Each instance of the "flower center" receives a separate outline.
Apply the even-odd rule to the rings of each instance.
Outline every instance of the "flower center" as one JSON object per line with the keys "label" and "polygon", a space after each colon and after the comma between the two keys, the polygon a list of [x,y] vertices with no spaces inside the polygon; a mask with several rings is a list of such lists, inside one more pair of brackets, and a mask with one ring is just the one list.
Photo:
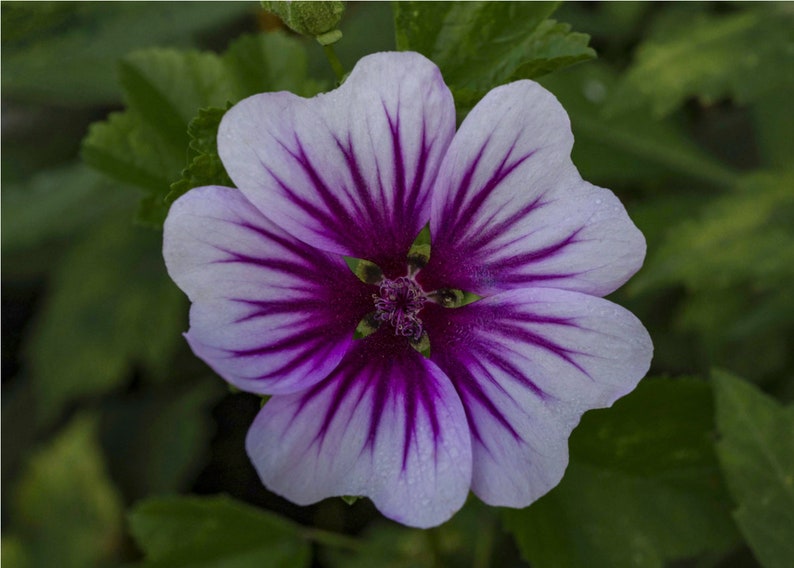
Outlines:
{"label": "flower center", "polygon": [[374,316],[377,321],[387,321],[395,328],[395,334],[404,336],[416,341],[420,339],[423,330],[421,320],[418,316],[419,311],[423,308],[426,298],[422,290],[417,283],[408,277],[401,277],[394,280],[384,279],[379,283],[379,294],[372,294],[375,301],[376,312]]}

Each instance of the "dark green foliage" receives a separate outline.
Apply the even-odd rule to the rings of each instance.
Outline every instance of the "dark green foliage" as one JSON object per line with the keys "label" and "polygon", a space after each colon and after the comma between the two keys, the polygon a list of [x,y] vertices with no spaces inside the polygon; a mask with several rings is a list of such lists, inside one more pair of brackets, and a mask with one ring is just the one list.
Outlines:
{"label": "dark green foliage", "polygon": [[669,561],[694,556],[708,551],[728,549],[738,538],[728,513],[730,502],[722,483],[712,441],[711,393],[708,383],[689,379],[645,379],[634,392],[607,410],[592,411],[585,416],[570,441],[571,462],[562,483],[528,509],[503,511],[503,518],[507,528],[514,534],[525,558],[538,568],[592,566],[596,567],[663,566]]}
{"label": "dark green foliage", "polygon": [[138,187],[147,193],[141,204],[138,218],[147,224],[160,227],[168,209],[167,197],[171,186],[185,166],[185,150],[192,141],[188,157],[188,165],[176,187],[172,198],[197,185],[229,183],[212,147],[220,116],[217,112],[206,111],[198,116],[190,133],[188,124],[203,108],[221,108],[261,91],[289,90],[304,95],[314,94],[320,85],[306,78],[306,57],[303,46],[295,40],[278,34],[239,38],[223,55],[168,49],[152,49],[133,53],[122,61],[120,68],[127,110],[111,115],[108,121],[94,124],[83,143],[83,158],[88,164],[118,181]]}
{"label": "dark green foliage", "polygon": [[469,109],[489,90],[497,85],[524,78],[534,78],[575,63],[595,57],[595,53],[588,45],[589,36],[571,31],[570,26],[547,19],[557,7],[558,2],[397,2],[395,6],[395,20],[398,49],[417,51],[427,56],[438,64],[460,107]]}
{"label": "dark green foliage", "polygon": [[141,567],[195,568],[217,566],[232,568],[263,566],[296,568],[309,565],[309,544],[298,526],[282,518],[225,497],[165,497],[151,499],[137,505],[129,516],[131,531],[137,542],[147,555]]}
{"label": "dark green foliage", "polygon": [[228,176],[217,152],[217,131],[225,109],[210,107],[199,111],[198,116],[191,120],[188,126],[188,133],[190,137],[189,150],[189,166],[182,171],[182,179],[172,184],[170,193],[165,197],[168,203],[172,202],[177,198],[192,188],[207,185],[218,185],[233,187],[233,183]]}
{"label": "dark green foliage", "polygon": [[717,424],[721,438],[716,447],[727,483],[737,507],[734,514],[737,524],[761,564],[768,568],[783,568],[789,566],[794,558],[794,542],[791,537],[794,532],[794,405],[783,407],[748,383],[723,372],[714,372]]}
{"label": "dark green foliage", "polygon": [[[364,567],[485,566],[580,567],[746,566],[751,553],[764,568],[793,567],[794,375],[794,125],[794,12],[787,3],[605,3],[401,2],[390,5],[348,3],[336,49],[348,72],[359,56],[388,49],[416,50],[436,61],[454,94],[460,118],[491,88],[517,79],[537,79],[557,96],[570,115],[575,141],[573,160],[586,180],[615,190],[648,240],[648,257],[639,274],[610,298],[636,312],[655,340],[653,376],[613,407],[587,413],[570,440],[570,465],[561,484],[526,510],[494,509],[473,497],[451,521],[429,532],[383,521],[367,498],[330,499],[311,508],[295,508],[263,489],[244,452],[244,435],[261,402],[247,394],[228,395],[224,383],[193,355],[180,335],[189,325],[186,301],[164,272],[160,233],[131,224],[132,215],[157,229],[174,200],[197,185],[232,185],[217,153],[217,129],[229,105],[258,92],[286,90],[308,97],[333,87],[321,46],[287,33],[255,3],[2,3],[3,166],[2,250],[3,254],[3,562],[11,568],[140,566],[149,567]],[[236,497],[162,496],[192,492],[232,494]],[[419,266],[431,241],[422,240],[413,261]],[[132,507],[126,527],[122,510]]]}

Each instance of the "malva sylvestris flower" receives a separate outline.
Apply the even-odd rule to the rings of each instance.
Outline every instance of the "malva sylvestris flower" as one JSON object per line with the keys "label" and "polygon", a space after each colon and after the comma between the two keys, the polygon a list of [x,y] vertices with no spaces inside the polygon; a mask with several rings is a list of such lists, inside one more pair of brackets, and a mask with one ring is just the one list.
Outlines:
{"label": "malva sylvestris flower", "polygon": [[[646,242],[613,193],[582,180],[570,158],[573,139],[567,115],[554,96],[532,81],[523,80],[493,89],[476,105],[455,133],[455,103],[436,66],[418,53],[379,53],[362,58],[341,87],[307,100],[287,92],[259,94],[243,100],[225,114],[218,133],[218,153],[237,188],[196,187],[173,203],[164,228],[164,255],[170,275],[192,301],[187,339],[194,352],[228,382],[252,394],[271,395],[250,428],[245,447],[265,486],[302,506],[336,495],[367,495],[384,515],[409,526],[428,527],[444,522],[463,505],[470,489],[486,504],[524,508],[560,482],[568,461],[567,439],[585,410],[608,406],[632,390],[649,369],[653,345],[645,329],[630,312],[602,298],[622,285],[642,265]],[[344,257],[366,260],[363,279],[353,274]],[[429,224],[430,251],[411,246]],[[357,328],[375,332],[354,335]]]}

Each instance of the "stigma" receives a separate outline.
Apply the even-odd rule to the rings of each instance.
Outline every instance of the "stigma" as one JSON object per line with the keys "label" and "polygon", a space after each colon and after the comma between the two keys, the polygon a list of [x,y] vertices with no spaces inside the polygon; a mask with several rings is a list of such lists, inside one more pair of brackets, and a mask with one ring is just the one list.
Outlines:
{"label": "stigma", "polygon": [[422,322],[418,315],[425,303],[426,297],[420,286],[412,279],[408,277],[401,277],[393,280],[383,279],[379,285],[379,294],[373,294],[376,311],[374,316],[377,321],[388,322],[393,326],[395,334],[404,336],[416,342],[421,338],[423,331]]}

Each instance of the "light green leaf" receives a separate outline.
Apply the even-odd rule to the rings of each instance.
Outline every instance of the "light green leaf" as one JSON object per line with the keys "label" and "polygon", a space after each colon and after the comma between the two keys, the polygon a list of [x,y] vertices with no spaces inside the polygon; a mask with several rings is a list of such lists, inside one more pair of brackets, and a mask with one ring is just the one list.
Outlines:
{"label": "light green leaf", "polygon": [[129,515],[132,534],[146,554],[146,561],[141,565],[147,568],[191,568],[223,566],[227,568],[247,568],[256,566],[285,567],[309,566],[310,548],[299,527],[287,520],[223,496],[213,497],[167,497],[150,499],[137,505]]}
{"label": "light green leaf", "polygon": [[112,558],[121,543],[122,533],[121,500],[107,476],[97,440],[97,422],[88,416],[78,416],[50,445],[37,451],[32,457],[14,496],[16,528],[31,566],[56,566],[66,568],[83,568],[102,565]]}
{"label": "light green leaf", "polygon": [[663,31],[639,46],[634,63],[629,69],[621,86],[621,93],[610,103],[610,110],[616,113],[639,104],[649,105],[657,115],[665,115],[681,105],[687,97],[698,96],[707,103],[729,95],[741,103],[751,101],[767,93],[794,86],[794,38],[790,32],[794,27],[794,12],[784,3],[756,6],[746,6],[738,12],[725,15],[702,14],[682,21],[677,26],[666,26]]}
{"label": "light green leaf", "polygon": [[523,78],[534,78],[574,63],[595,57],[595,52],[588,47],[589,35],[571,32],[569,26],[547,19],[557,7],[557,2],[399,2],[394,5],[398,49],[419,51],[438,64],[459,105],[463,107],[470,107],[490,89],[500,84]]}
{"label": "light green leaf", "polygon": [[794,444],[794,406],[783,407],[749,383],[723,372],[714,372],[714,379],[718,429],[721,435],[717,451],[728,486],[738,506],[734,514],[739,527],[759,561],[767,568],[787,568],[794,565]]}
{"label": "light green leaf", "polygon": [[524,557],[537,568],[559,568],[585,566],[617,568],[634,566],[662,567],[669,561],[727,549],[736,541],[737,536],[728,511],[728,498],[722,486],[710,437],[712,429],[710,388],[705,382],[693,380],[645,379],[632,394],[619,401],[612,408],[587,413],[571,439],[571,463],[560,485],[527,509],[503,511],[505,527],[513,533]]}
{"label": "light green leaf", "polygon": [[27,344],[26,354],[37,395],[38,408],[44,421],[54,418],[63,404],[84,396],[105,393],[121,384],[130,375],[132,364],[137,364],[150,373],[162,375],[180,336],[184,316],[182,296],[166,276],[161,257],[161,241],[159,235],[131,226],[128,221],[111,218],[107,223],[92,231],[60,261],[50,284],[51,293],[42,307]]}

